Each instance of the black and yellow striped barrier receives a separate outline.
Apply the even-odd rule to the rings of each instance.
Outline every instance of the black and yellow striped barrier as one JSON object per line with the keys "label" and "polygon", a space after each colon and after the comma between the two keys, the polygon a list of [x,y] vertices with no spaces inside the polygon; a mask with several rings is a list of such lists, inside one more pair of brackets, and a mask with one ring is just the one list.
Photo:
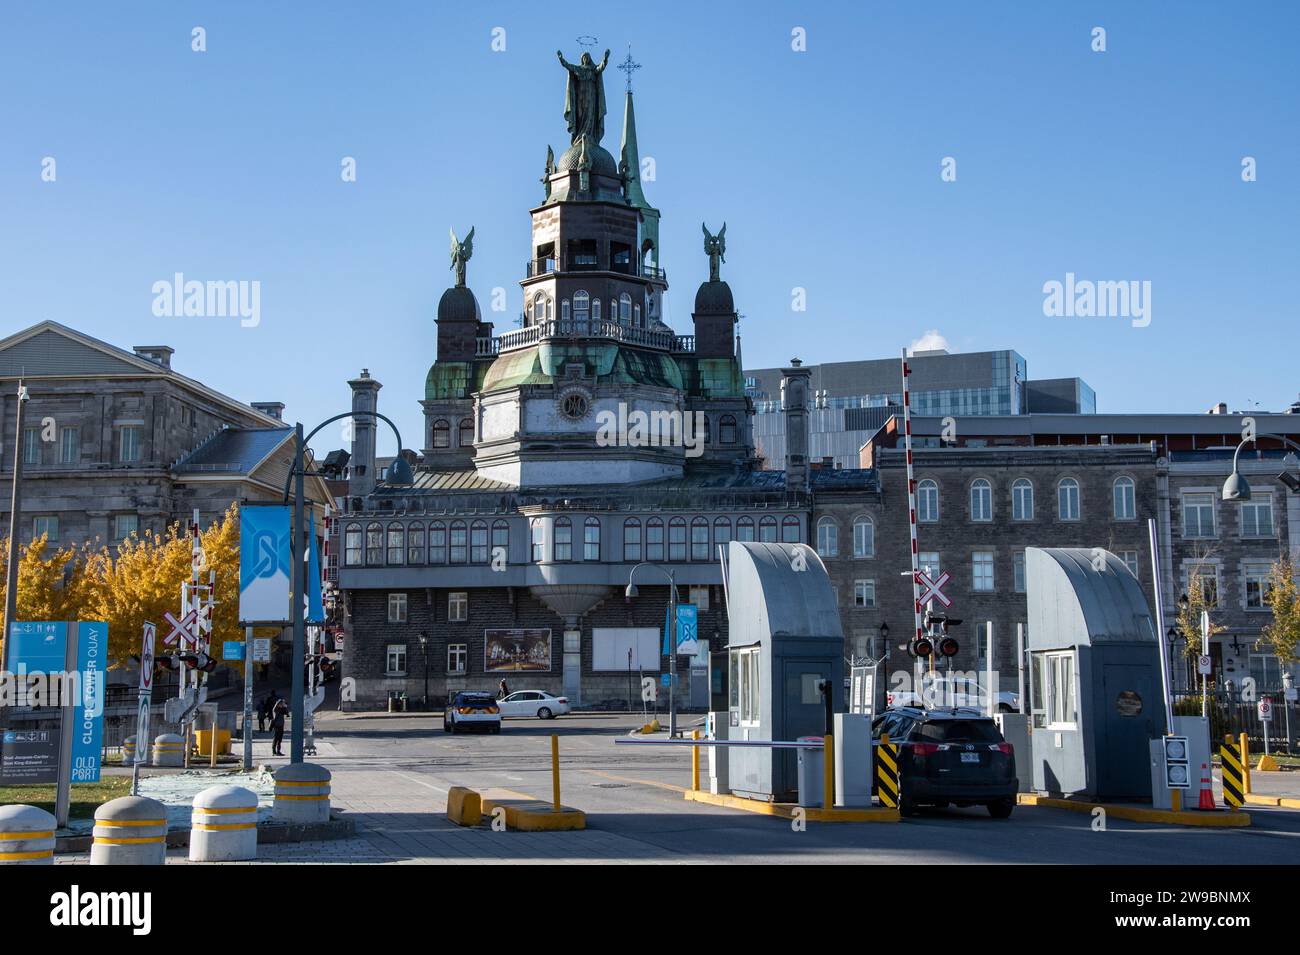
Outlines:
{"label": "black and yellow striped barrier", "polygon": [[1220,752],[1223,798],[1225,804],[1231,809],[1238,809],[1243,805],[1245,789],[1243,762],[1240,744],[1234,744],[1232,736],[1227,736],[1220,748]]}
{"label": "black and yellow striped barrier", "polygon": [[899,803],[900,785],[898,763],[899,748],[897,744],[891,743],[886,733],[875,747],[875,765],[874,794],[882,806],[888,808],[897,808]]}

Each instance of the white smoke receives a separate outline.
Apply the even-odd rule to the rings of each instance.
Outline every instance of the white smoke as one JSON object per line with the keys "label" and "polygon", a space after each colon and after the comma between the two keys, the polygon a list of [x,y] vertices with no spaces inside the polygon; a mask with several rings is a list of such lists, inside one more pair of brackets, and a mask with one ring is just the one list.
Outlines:
{"label": "white smoke", "polygon": [[919,351],[933,351],[937,350],[952,351],[948,341],[936,328],[924,332],[922,336],[910,345],[909,352],[913,354]]}

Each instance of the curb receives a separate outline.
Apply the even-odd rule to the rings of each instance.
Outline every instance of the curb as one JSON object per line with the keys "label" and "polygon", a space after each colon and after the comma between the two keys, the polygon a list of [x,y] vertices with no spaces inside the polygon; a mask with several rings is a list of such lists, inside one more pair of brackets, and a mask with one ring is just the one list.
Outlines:
{"label": "curb", "polygon": [[1252,822],[1248,813],[1219,810],[1214,812],[1200,811],[1175,811],[1136,806],[1089,802],[1071,799],[1039,796],[1031,793],[1020,793],[1017,800],[1018,805],[1063,809],[1077,812],[1090,813],[1097,808],[1103,809],[1107,815],[1130,821],[1171,824],[1192,827],[1230,828],[1249,827]]}
{"label": "curb", "polygon": [[1244,797],[1246,803],[1254,805],[1295,809],[1300,809],[1300,798],[1257,795],[1253,793],[1247,793]]}
{"label": "curb", "polygon": [[[354,820],[334,817],[327,822],[298,824],[291,824],[271,822],[259,823],[257,829],[258,843],[272,844],[345,839],[355,835],[356,825]],[[89,853],[93,843],[93,834],[57,837],[54,852],[59,854]],[[166,846],[170,848],[184,848],[190,845],[190,830],[186,828],[167,831]]]}
{"label": "curb", "polygon": [[812,807],[799,807],[791,804],[763,802],[727,794],[715,794],[703,791],[687,790],[684,794],[685,800],[789,819],[793,819],[796,810],[803,810],[805,820],[818,822],[861,823],[896,823],[900,821],[900,815],[897,809],[883,808],[838,808],[827,809]]}

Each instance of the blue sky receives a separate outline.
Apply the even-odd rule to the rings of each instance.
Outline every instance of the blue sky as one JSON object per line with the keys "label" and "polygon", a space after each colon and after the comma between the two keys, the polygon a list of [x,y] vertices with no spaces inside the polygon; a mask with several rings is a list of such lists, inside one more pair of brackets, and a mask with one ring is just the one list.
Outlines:
{"label": "blue sky", "polygon": [[[162,342],[176,347],[175,368],[243,400],[280,400],[309,427],[348,406],[347,379],[366,366],[384,385],[379,408],[397,419],[409,447],[421,446],[420,396],[434,354],[436,301],[450,281],[447,228],[477,228],[469,279],[486,313],[494,286],[508,290],[508,310],[490,315],[501,332],[514,327],[546,145],[566,146],[559,47],[573,60],[590,34],[618,60],[634,45],[639,143],[657,169],[645,192],[663,213],[662,256],[671,281],[669,319],[686,334],[695,287],[707,274],[699,222],[728,223],[726,277],[737,295],[747,366],[889,356],[933,328],[959,351],[1014,347],[1027,357],[1031,377],[1080,375],[1095,387],[1100,411],[1202,411],[1221,399],[1235,408],[1279,409],[1297,398],[1300,114],[1300,5],[1289,3],[750,3],[560,4],[145,2],[127,4],[5,5],[0,25],[0,265],[6,334],[49,317],[124,347]],[[242,329],[236,319],[154,317],[152,284],[179,271],[192,279],[261,281],[261,325]],[[1151,324],[1140,329],[1124,318],[1045,318],[1042,285],[1069,272],[1086,279],[1151,281]],[[606,147],[618,151],[623,74],[609,69]],[[1242,157],[1256,157],[1258,181],[1241,182]],[[340,180],[342,157],[356,157],[357,182]],[[192,27],[205,27],[208,52],[191,51]],[[1106,53],[1090,50],[1094,26],[1106,28]],[[957,181],[941,182],[940,161],[955,158]],[[806,29],[807,52],[791,50],[792,28]],[[792,289],[806,289],[807,312],[791,311]],[[56,158],[57,181],[40,180],[45,156]],[[506,51],[491,51],[493,27],[505,28]]]}

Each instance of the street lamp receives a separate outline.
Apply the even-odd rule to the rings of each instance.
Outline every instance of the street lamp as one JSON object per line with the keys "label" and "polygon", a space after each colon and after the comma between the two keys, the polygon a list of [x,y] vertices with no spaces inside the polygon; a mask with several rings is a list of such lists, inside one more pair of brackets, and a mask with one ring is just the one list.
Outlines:
{"label": "street lamp", "polygon": [[422,630],[419,635],[419,638],[423,653],[424,661],[424,687],[423,706],[426,712],[429,710],[429,668],[428,645],[428,632]]}
{"label": "street lamp", "polygon": [[676,738],[676,721],[675,694],[677,667],[676,638],[678,593],[675,582],[675,573],[656,564],[641,562],[634,566],[629,573],[629,578],[625,593],[625,598],[632,599],[637,597],[639,592],[634,580],[637,571],[643,567],[653,568],[666,576],[670,584],[669,609],[669,644],[670,648],[669,659],[670,682],[669,687],[669,738]]}
{"label": "street lamp", "polygon": [[4,610],[4,631],[0,636],[3,652],[0,656],[0,669],[7,669],[5,662],[8,658],[10,640],[9,636],[15,621],[18,572],[18,561],[17,546],[21,506],[21,476],[24,452],[23,429],[24,408],[29,398],[28,391],[21,378],[18,383],[14,451],[6,574],[6,594]]}
{"label": "street lamp", "polygon": [[291,763],[303,762],[304,730],[304,683],[302,662],[306,657],[305,634],[305,556],[308,551],[304,525],[304,504],[305,453],[307,442],[326,426],[338,420],[360,416],[377,418],[391,426],[397,439],[398,455],[388,470],[386,482],[391,485],[411,485],[414,479],[410,465],[401,455],[402,443],[399,431],[391,419],[376,411],[355,412],[349,411],[326,419],[304,437],[302,423],[295,424],[295,441],[294,464],[285,480],[284,500],[288,501],[291,480],[293,484],[293,534],[292,621],[293,631],[292,658],[295,662],[292,671],[291,708]]}
{"label": "street lamp", "polygon": [[[1279,441],[1295,450],[1300,451],[1300,444],[1284,436],[1273,434],[1260,434],[1253,437],[1242,440],[1234,451],[1232,471],[1223,486],[1221,496],[1223,501],[1249,501],[1251,497],[1251,489],[1247,480],[1238,470],[1239,453],[1248,444],[1255,444],[1260,437]],[[1294,491],[1300,489],[1300,483],[1284,469],[1278,479]]]}

